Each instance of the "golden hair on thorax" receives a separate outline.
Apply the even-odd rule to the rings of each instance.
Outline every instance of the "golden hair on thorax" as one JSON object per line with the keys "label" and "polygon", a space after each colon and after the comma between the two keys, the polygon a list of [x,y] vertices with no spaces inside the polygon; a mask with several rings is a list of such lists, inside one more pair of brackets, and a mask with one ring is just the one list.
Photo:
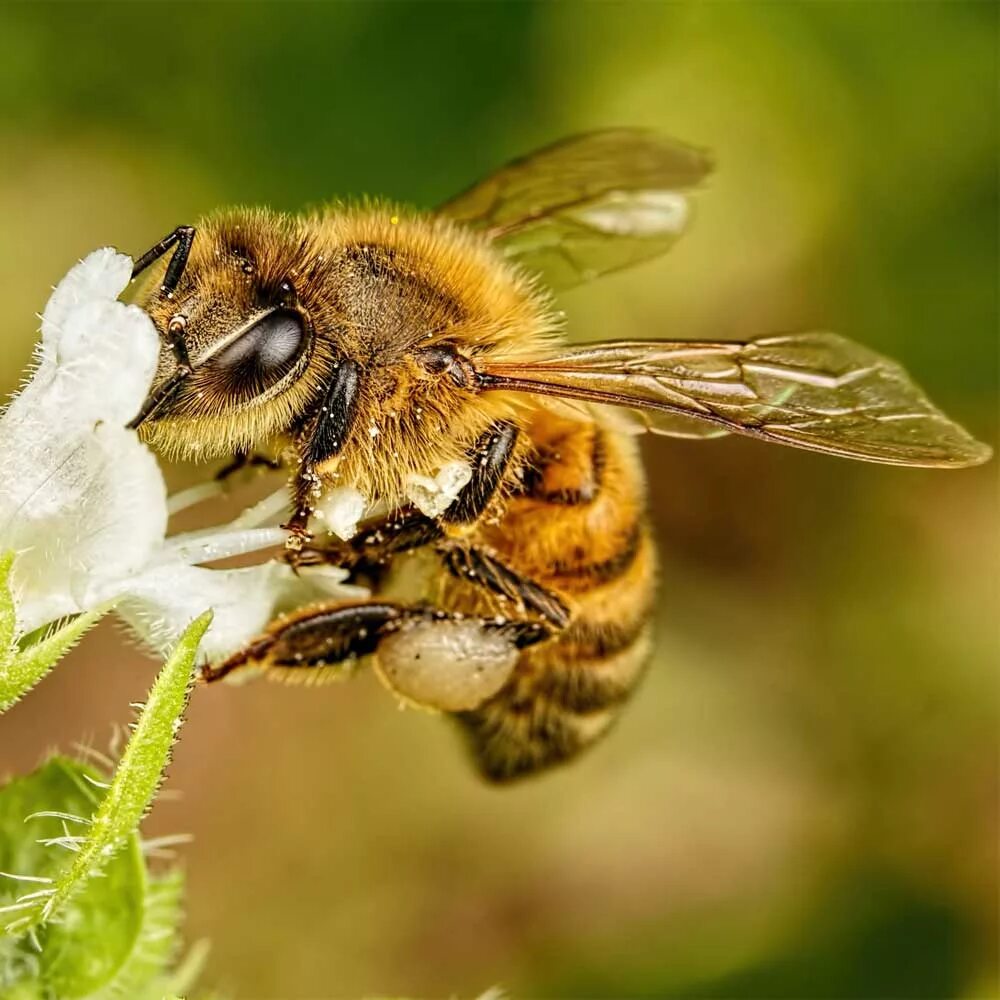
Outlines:
{"label": "golden hair on thorax", "polygon": [[[393,205],[371,203],[294,217],[259,209],[230,209],[202,220],[180,283],[170,298],[154,295],[164,274],[161,267],[146,280],[139,298],[162,331],[180,314],[194,374],[158,419],[143,425],[143,433],[153,445],[175,456],[207,458],[254,450],[270,440],[289,435],[304,410],[316,403],[339,363],[353,360],[361,369],[351,445],[327,468],[340,485],[353,485],[394,502],[406,477],[464,458],[470,445],[495,421],[524,410],[529,401],[475,393],[425,362],[441,344],[458,347],[471,359],[538,357],[551,350],[557,325],[545,294],[514,265],[505,263],[482,237],[443,218],[424,218]],[[300,351],[269,373],[214,364],[215,359],[265,315],[294,310],[302,324]],[[169,378],[175,360],[165,352],[156,375],[159,382]]]}

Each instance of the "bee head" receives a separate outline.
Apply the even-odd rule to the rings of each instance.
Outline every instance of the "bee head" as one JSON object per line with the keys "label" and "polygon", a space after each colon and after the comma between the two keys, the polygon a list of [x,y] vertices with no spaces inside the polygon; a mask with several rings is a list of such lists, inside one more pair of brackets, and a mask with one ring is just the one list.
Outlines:
{"label": "bee head", "polygon": [[207,458],[254,450],[278,439],[294,442],[305,461],[324,477],[384,495],[395,493],[408,473],[422,473],[461,458],[492,420],[509,415],[510,404],[478,390],[477,363],[492,354],[533,350],[550,328],[549,318],[529,284],[507,269],[479,238],[442,220],[402,217],[371,206],[300,218],[255,210],[235,210],[200,222],[181,270],[166,261],[153,268],[137,296],[162,335],[160,363],[147,404],[134,423],[149,443],[177,456]]}
{"label": "bee head", "polygon": [[259,211],[243,211],[207,220],[197,228],[182,270],[171,261],[155,266],[140,288],[137,301],[149,314],[161,336],[160,360],[147,402],[133,423],[146,440],[175,454],[208,457],[246,450],[288,428],[318,391],[323,372],[335,356],[334,345],[317,337],[309,305],[299,294],[299,286],[307,283],[299,266],[305,249],[299,235],[284,217]]}

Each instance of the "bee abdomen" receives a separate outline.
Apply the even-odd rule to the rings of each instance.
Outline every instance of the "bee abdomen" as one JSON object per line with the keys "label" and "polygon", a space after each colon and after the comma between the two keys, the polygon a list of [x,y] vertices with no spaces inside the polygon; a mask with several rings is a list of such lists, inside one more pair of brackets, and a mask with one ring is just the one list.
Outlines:
{"label": "bee abdomen", "polygon": [[537,459],[499,524],[482,526],[483,541],[513,571],[553,594],[568,611],[569,623],[550,639],[522,652],[509,683],[482,706],[458,715],[480,771],[491,781],[506,781],[564,762],[596,742],[612,725],[645,671],[651,648],[649,617],[656,572],[655,548],[644,514],[642,473],[632,441],[603,426],[552,417],[538,420],[530,429]]}
{"label": "bee abdomen", "polygon": [[631,628],[615,634],[603,627],[596,629],[584,622],[573,627],[546,650],[539,650],[538,655],[544,657],[535,686],[538,695],[571,712],[585,714],[619,705],[629,697],[646,665],[649,649],[649,627],[643,622],[637,622]]}
{"label": "bee abdomen", "polygon": [[595,425],[577,425],[566,431],[556,434],[553,439],[537,449],[534,462],[525,476],[524,489],[527,494],[538,501],[558,506],[584,506],[594,502],[602,490],[607,460],[605,437],[603,430]]}
{"label": "bee abdomen", "polygon": [[581,546],[580,551],[565,559],[555,559],[547,565],[545,576],[546,580],[557,580],[565,587],[572,590],[587,589],[611,582],[627,573],[639,555],[646,539],[643,525],[637,521],[625,526],[611,552],[598,556],[588,549]]}
{"label": "bee abdomen", "polygon": [[523,653],[512,683],[478,709],[457,716],[465,730],[478,768],[487,779],[501,783],[569,760],[602,736],[617,718],[618,710],[634,689],[647,664],[651,645],[648,625],[639,621],[630,638],[623,634],[601,640],[610,651],[612,641],[620,648],[599,657],[581,656],[588,648],[594,651],[602,647],[588,633],[589,627],[573,628],[553,642]]}

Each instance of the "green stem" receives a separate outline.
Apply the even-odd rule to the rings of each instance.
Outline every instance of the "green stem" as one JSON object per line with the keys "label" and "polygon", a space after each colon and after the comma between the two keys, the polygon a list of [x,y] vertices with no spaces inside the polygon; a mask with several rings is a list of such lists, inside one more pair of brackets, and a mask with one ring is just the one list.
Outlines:
{"label": "green stem", "polygon": [[188,627],[158,675],[105,795],[70,866],[55,880],[51,893],[41,900],[38,908],[27,913],[17,929],[24,933],[46,922],[64,906],[68,899],[112,857],[138,825],[150,805],[162,779],[191,691],[195,659],[200,641],[211,621],[212,612],[205,612]]}
{"label": "green stem", "polygon": [[[7,710],[43,679],[56,664],[103,615],[107,609],[101,608],[79,615],[45,638],[19,652],[14,652],[7,646],[6,657],[0,664],[0,715]],[[0,633],[4,625],[0,620]]]}

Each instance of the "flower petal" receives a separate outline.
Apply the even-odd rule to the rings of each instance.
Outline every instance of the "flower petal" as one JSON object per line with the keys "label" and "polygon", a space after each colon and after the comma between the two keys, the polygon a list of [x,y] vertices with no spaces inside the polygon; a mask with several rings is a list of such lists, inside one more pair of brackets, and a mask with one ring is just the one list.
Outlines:
{"label": "flower petal", "polygon": [[84,610],[109,579],[127,577],[145,565],[162,542],[167,520],[164,482],[154,457],[123,424],[137,411],[153,377],[160,339],[144,312],[112,299],[127,283],[132,261],[109,250],[101,250],[73,268],[53,294],[43,318],[43,336],[38,365],[30,382],[0,417],[0,464],[5,470],[0,486],[0,546],[19,552],[12,577],[18,600],[18,624],[26,632],[60,616]]}
{"label": "flower petal", "polygon": [[42,343],[47,347],[57,348],[63,339],[67,318],[80,307],[87,304],[116,300],[129,283],[133,264],[131,258],[107,247],[92,252],[71,269],[53,291],[42,316]]}
{"label": "flower petal", "polygon": [[152,454],[137,441],[133,433],[112,425],[100,425],[93,433],[65,441],[46,450],[30,449],[4,455],[10,442],[4,434],[0,457],[9,473],[0,484],[0,534],[4,547],[18,552],[12,575],[20,628],[27,632],[57,617],[87,609],[100,601],[109,581],[125,579],[146,565],[161,545],[166,525],[165,491],[160,471]]}
{"label": "flower petal", "polygon": [[165,564],[146,571],[131,582],[129,591],[116,606],[116,610],[146,644],[161,653],[174,644],[192,618],[207,608],[213,608],[214,618],[200,649],[200,657],[209,662],[224,658],[258,635],[280,611],[319,599],[355,599],[368,594],[364,589],[335,583],[328,568],[313,584],[307,572],[298,576],[286,565],[274,561],[246,568],[230,570],[209,569],[174,563]]}

